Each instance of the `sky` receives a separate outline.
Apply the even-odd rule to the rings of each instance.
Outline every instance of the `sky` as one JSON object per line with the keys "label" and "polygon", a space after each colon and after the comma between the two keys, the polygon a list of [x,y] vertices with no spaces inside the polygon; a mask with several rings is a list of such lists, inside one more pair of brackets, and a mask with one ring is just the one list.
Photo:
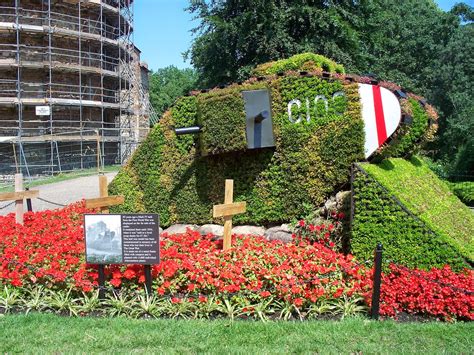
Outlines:
{"label": "sky", "polygon": [[[191,30],[197,26],[198,20],[193,20],[193,16],[184,10],[188,6],[189,0],[135,0],[134,9],[134,20],[135,24],[134,31],[134,40],[136,45],[142,52],[142,60],[148,63],[150,69],[155,70],[168,66],[173,65],[179,68],[186,68],[191,66],[190,62],[185,62],[183,58],[183,53],[190,47],[193,37]],[[448,11],[456,2],[464,2],[474,7],[474,0],[436,0],[441,9]]]}

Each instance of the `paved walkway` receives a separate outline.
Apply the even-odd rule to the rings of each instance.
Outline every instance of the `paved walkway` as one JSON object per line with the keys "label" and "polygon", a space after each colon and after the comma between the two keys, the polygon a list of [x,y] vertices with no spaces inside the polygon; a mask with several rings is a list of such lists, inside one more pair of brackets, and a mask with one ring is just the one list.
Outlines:
{"label": "paved walkway", "polygon": [[[90,198],[99,197],[99,184],[97,175],[93,175],[49,184],[37,186],[30,189],[40,191],[40,198],[62,205],[67,205],[81,200],[85,198]],[[32,202],[33,211],[38,211],[43,210],[60,208],[60,206],[37,199],[33,199]],[[14,211],[14,205],[0,210],[0,215],[5,215]],[[117,172],[105,173],[109,182],[114,178]],[[0,202],[0,208],[8,204],[4,202]],[[26,202],[25,204],[25,211],[26,209]]]}

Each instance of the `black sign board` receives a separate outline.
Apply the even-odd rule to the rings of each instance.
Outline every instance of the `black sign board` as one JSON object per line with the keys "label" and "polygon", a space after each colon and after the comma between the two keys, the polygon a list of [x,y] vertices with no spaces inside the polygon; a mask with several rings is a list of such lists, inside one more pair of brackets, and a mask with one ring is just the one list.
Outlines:
{"label": "black sign board", "polygon": [[90,264],[137,264],[150,265],[159,263],[159,216],[155,214],[86,214],[84,228],[86,248],[86,262]]}

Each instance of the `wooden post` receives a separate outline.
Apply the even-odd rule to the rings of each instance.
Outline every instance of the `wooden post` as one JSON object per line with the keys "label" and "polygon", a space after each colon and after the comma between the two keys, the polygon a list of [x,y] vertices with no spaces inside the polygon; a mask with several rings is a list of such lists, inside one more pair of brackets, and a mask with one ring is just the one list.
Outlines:
{"label": "wooden post", "polygon": [[99,174],[100,172],[100,168],[101,162],[100,164],[101,156],[100,138],[100,134],[98,129],[97,131],[97,165],[97,170]]}
{"label": "wooden post", "polygon": [[92,209],[99,208],[102,213],[109,213],[109,207],[122,204],[124,203],[124,196],[108,196],[108,183],[106,175],[99,175],[99,192],[100,196],[99,198],[89,199],[86,200],[86,208],[90,208]]}
{"label": "wooden post", "polygon": [[[24,201],[25,200],[21,199],[19,200],[15,200],[15,205],[16,223],[21,224],[23,225],[24,219]],[[23,176],[20,172],[19,174],[15,174],[15,192],[22,192],[23,190]]]}
{"label": "wooden post", "polygon": [[225,185],[225,190],[224,205],[215,205],[213,211],[213,217],[216,218],[220,217],[224,217],[224,236],[223,249],[226,250],[230,249],[232,245],[231,239],[232,231],[232,216],[246,212],[246,202],[233,203],[233,180],[226,180]]}
{"label": "wooden post", "polygon": [[[105,198],[108,197],[108,184],[107,177],[104,175],[100,175],[99,178],[99,194],[101,198]],[[105,208],[103,210],[102,208],[102,213],[106,213],[105,214],[109,213],[109,209]]]}
{"label": "wooden post", "polygon": [[[231,243],[232,221],[232,215],[228,216],[224,216],[224,233],[223,250],[227,250],[231,248]],[[224,204],[232,204],[233,202],[233,180],[226,180],[225,183],[225,193]]]}
{"label": "wooden post", "polygon": [[24,199],[28,199],[35,198],[39,196],[39,191],[35,190],[29,191],[23,191],[23,175],[20,173],[15,175],[15,192],[0,193],[0,201],[15,201],[15,205],[16,223],[23,224],[24,208]]}

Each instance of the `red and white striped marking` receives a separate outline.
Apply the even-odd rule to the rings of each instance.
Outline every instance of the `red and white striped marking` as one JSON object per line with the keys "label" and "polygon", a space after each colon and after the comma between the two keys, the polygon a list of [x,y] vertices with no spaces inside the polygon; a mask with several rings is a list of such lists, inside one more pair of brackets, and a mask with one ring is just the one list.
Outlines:
{"label": "red and white striped marking", "polygon": [[362,107],[362,116],[365,126],[365,157],[368,158],[380,147],[384,144],[391,135],[395,132],[399,125],[401,120],[401,107],[398,99],[390,90],[375,85],[363,84],[359,84],[359,91]]}

